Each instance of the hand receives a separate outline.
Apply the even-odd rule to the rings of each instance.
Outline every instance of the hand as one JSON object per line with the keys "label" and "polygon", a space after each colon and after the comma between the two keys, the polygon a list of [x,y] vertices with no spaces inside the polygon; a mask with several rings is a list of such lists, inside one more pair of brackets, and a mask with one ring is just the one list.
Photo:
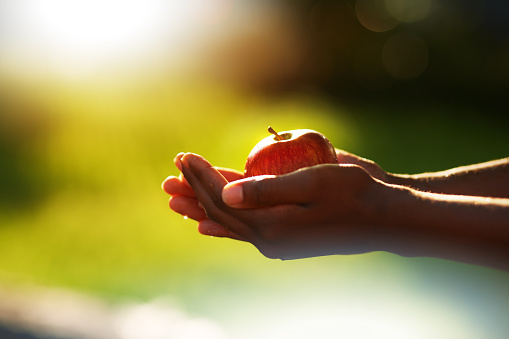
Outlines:
{"label": "hand", "polygon": [[336,149],[336,153],[338,160],[338,164],[351,164],[359,166],[366,170],[372,177],[387,183],[393,183],[392,175],[386,172],[377,164],[371,160],[363,158],[351,153],[347,152],[343,150]]}
{"label": "hand", "polygon": [[208,217],[223,227],[215,234],[210,229],[208,234],[221,236],[235,235],[234,238],[248,241],[258,248],[261,253],[271,258],[291,259],[323,255],[363,253],[381,249],[381,230],[376,227],[374,218],[377,208],[372,197],[379,197],[382,192],[383,185],[372,177],[361,167],[354,165],[319,165],[285,175],[247,178],[230,183],[219,171],[198,155],[187,154],[181,158],[183,173],[205,210]]}
{"label": "hand", "polygon": [[338,151],[338,165],[320,165],[280,176],[244,178],[240,172],[214,167],[201,157],[193,154],[179,154],[174,161],[185,177],[169,177],[163,184],[163,189],[172,196],[170,203],[172,209],[199,221],[199,231],[204,234],[231,238],[250,242],[269,258],[290,259],[335,254],[349,254],[376,251],[386,251],[408,257],[434,257],[508,270],[509,238],[507,223],[509,216],[509,199],[503,198],[433,193],[429,189],[425,192],[413,188],[422,182],[440,189],[463,182],[478,185],[487,181],[505,188],[509,160],[505,159],[434,173],[412,176],[393,175],[385,172],[373,162],[342,151]]}
{"label": "hand", "polygon": [[[171,195],[169,202],[170,208],[177,213],[195,220],[199,222],[198,227],[198,231],[205,235],[212,235],[224,237],[228,237],[239,240],[243,240],[237,236],[209,219],[200,203],[199,203],[193,190],[181,173],[178,177],[174,176],[170,176],[165,179],[162,184],[162,188],[167,194]],[[228,181],[235,181],[243,178],[244,176],[241,172],[231,169],[217,167],[217,171]],[[182,173],[182,168],[181,159],[184,153],[180,153],[173,159],[176,166]]]}

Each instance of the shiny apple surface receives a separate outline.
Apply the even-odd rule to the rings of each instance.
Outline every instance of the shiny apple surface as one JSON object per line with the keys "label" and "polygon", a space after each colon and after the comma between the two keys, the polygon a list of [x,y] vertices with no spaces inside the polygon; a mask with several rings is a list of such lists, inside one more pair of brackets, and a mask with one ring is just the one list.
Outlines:
{"label": "shiny apple surface", "polygon": [[251,151],[247,159],[244,173],[246,177],[261,175],[279,175],[289,173],[302,168],[322,164],[337,164],[337,159],[334,147],[328,139],[322,134],[316,131],[307,129],[302,129],[298,130],[284,131],[278,134],[283,140],[279,140],[274,136],[269,136],[260,141]]}

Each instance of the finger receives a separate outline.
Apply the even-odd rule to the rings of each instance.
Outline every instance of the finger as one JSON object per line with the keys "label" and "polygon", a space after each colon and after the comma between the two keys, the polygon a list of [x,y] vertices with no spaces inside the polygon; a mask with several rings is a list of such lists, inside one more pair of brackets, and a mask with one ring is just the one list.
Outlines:
{"label": "finger", "polygon": [[[218,167],[215,168],[228,180],[226,181],[233,181],[238,180],[243,178],[244,176],[243,172],[238,171],[233,169]],[[175,156],[174,161],[175,164],[179,171],[182,172],[182,165],[181,160],[185,153],[181,152]]]}
{"label": "finger", "polygon": [[224,176],[206,160],[202,157],[198,155],[190,153],[186,153],[181,159],[183,172],[184,176],[192,187],[200,185],[204,193],[210,197],[218,207],[224,205],[221,198],[221,193],[223,188],[228,182]]}
{"label": "finger", "polygon": [[173,176],[170,176],[163,181],[162,186],[163,191],[170,195],[182,195],[190,197],[196,197],[192,189],[187,182],[183,182],[181,178]]}
{"label": "finger", "polygon": [[336,150],[336,154],[338,159],[338,163],[340,164],[345,163],[357,163],[358,159],[359,158],[355,155],[349,152],[343,150],[337,149]]}
{"label": "finger", "polygon": [[180,172],[182,172],[182,168],[181,159],[185,154],[186,153],[181,152],[177,154],[174,159],[174,163]]}
{"label": "finger", "polygon": [[179,178],[182,183],[190,188],[191,188],[191,187],[187,180],[181,172],[179,175]]}
{"label": "finger", "polygon": [[246,241],[244,239],[217,223],[209,219],[206,219],[199,222],[198,226],[198,230],[201,234],[210,236],[219,237],[224,237],[242,241]]}
{"label": "finger", "polygon": [[[181,152],[177,154],[174,159],[174,162],[179,171],[182,172],[182,164],[181,160],[185,153]],[[190,187],[190,186],[185,178],[181,173],[179,176],[180,180],[185,184]]]}
{"label": "finger", "polygon": [[320,173],[317,172],[318,167],[336,165],[320,165],[283,175],[277,176],[260,176],[247,178],[230,183],[225,186],[222,192],[222,199],[228,206],[238,208],[254,208],[286,204],[306,204],[313,198],[317,191]]}
{"label": "finger", "polygon": [[170,208],[177,213],[190,218],[197,221],[201,221],[207,219],[206,213],[202,207],[200,207],[197,199],[178,195],[170,197],[169,204]]}
{"label": "finger", "polygon": [[221,194],[223,187],[227,184],[227,180],[212,166],[203,158],[197,155],[188,153],[182,159],[183,169],[183,173],[192,187],[196,195],[198,200],[203,206],[209,219],[214,221],[228,229],[234,233],[251,242],[256,238],[253,232],[245,223],[236,218],[235,212],[237,211],[228,207],[222,200]]}
{"label": "finger", "polygon": [[244,174],[242,172],[235,170],[226,168],[216,167],[217,170],[225,177],[228,182],[239,180],[243,178],[244,178]]}
{"label": "finger", "polygon": [[[229,169],[217,167],[215,167],[225,178],[228,182],[239,180],[245,177],[243,173],[236,170]],[[182,172],[179,176],[180,180],[185,184],[190,187],[191,187],[184,176],[183,177]]]}

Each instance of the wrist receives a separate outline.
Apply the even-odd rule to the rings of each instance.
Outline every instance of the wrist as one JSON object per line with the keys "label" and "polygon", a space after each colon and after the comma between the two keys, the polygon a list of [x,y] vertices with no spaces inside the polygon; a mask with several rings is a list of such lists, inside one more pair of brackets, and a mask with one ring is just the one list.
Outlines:
{"label": "wrist", "polygon": [[[407,257],[421,256],[419,245],[432,235],[426,233],[419,223],[419,192],[404,185],[399,180],[399,184],[392,184],[382,183],[380,187],[379,203],[377,209],[377,221],[378,233],[377,231],[378,241],[377,245],[379,250],[388,252]],[[403,182],[408,183],[408,181]]]}
{"label": "wrist", "polygon": [[391,185],[385,185],[384,191],[385,211],[381,217],[380,224],[383,231],[380,246],[382,250],[406,257],[434,257],[489,266],[507,268],[507,262],[509,238],[506,230],[507,220],[509,220],[509,203],[506,199],[486,198],[469,196],[451,195],[424,192],[401,186]]}
{"label": "wrist", "polygon": [[363,221],[368,228],[365,233],[372,235],[369,238],[371,242],[370,246],[376,251],[383,251],[403,255],[402,245],[407,244],[406,234],[408,231],[405,227],[405,221],[402,220],[401,209],[407,207],[413,197],[412,190],[406,187],[388,183],[375,179],[365,193],[363,208],[359,213],[365,217]]}

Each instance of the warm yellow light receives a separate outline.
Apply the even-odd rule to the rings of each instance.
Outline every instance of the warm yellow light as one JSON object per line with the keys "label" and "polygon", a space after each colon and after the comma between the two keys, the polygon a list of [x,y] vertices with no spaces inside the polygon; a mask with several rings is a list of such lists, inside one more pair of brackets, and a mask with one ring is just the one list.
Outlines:
{"label": "warm yellow light", "polygon": [[183,50],[196,40],[205,21],[213,8],[212,4],[218,1],[192,0],[77,0],[73,1],[59,0],[29,0],[10,2],[0,14],[0,28],[5,32],[0,44],[0,68],[23,72],[44,71],[46,75],[55,73],[69,77],[81,77],[113,68],[126,70],[143,65],[143,67],[164,60],[168,62],[177,55],[181,56]]}

